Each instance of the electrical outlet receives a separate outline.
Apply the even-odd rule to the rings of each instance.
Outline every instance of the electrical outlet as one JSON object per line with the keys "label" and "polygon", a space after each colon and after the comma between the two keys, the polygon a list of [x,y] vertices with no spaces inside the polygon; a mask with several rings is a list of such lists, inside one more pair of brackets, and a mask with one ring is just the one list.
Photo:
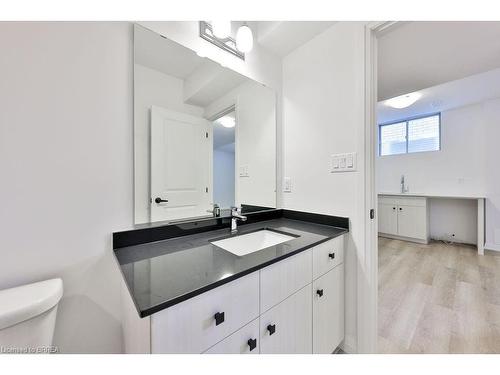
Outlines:
{"label": "electrical outlet", "polygon": [[286,192],[290,192],[292,191],[291,178],[289,177],[285,177],[284,180],[284,186],[283,191]]}

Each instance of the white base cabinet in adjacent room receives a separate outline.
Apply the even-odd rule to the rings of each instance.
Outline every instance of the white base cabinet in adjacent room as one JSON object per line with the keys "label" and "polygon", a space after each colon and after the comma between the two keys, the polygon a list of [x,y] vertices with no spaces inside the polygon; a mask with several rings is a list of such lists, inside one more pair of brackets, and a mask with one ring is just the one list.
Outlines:
{"label": "white base cabinet in adjacent room", "polygon": [[[155,353],[255,354],[260,353],[332,353],[344,339],[344,236],[340,236],[316,246],[180,303],[172,306],[143,319],[138,317],[132,302],[125,304],[127,320],[124,326],[125,346],[128,352]],[[322,291],[319,297],[318,290]]]}
{"label": "white base cabinet in adjacent room", "polygon": [[378,227],[379,235],[386,237],[406,240],[423,243],[428,243],[430,238],[429,223],[429,211],[427,198],[423,197],[385,196],[379,196],[378,211]]}

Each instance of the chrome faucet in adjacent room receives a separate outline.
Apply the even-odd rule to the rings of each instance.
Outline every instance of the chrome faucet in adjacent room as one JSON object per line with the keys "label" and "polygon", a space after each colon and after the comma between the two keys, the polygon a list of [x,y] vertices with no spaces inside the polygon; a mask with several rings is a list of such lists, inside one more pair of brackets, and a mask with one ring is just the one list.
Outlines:
{"label": "chrome faucet in adjacent room", "polygon": [[241,208],[235,207],[231,207],[231,233],[236,233],[237,231],[237,220],[246,221],[248,217],[241,215]]}
{"label": "chrome faucet in adjacent room", "polygon": [[407,193],[409,190],[408,186],[405,186],[405,177],[403,174],[401,177],[401,183],[400,181],[401,187],[401,193]]}

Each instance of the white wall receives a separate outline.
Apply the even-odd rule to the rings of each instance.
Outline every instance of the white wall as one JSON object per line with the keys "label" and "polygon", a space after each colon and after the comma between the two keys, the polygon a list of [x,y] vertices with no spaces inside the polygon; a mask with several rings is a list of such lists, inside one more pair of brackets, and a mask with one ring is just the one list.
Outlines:
{"label": "white wall", "polygon": [[[500,153],[497,143],[498,129],[500,121],[500,100],[491,100],[484,102],[441,112],[441,151],[376,157],[377,188],[379,192],[397,192],[400,188],[400,177],[404,174],[411,193],[424,193],[440,195],[484,195],[488,198],[486,205],[486,243],[494,244],[494,230],[500,227],[499,172],[495,162],[500,159]],[[455,232],[457,241],[473,244],[477,242],[477,229],[476,225],[477,209],[474,203],[455,200],[447,202],[431,201],[431,237],[439,239]],[[500,243],[494,245],[500,248]]]}
{"label": "white wall", "polygon": [[135,188],[135,223],[142,223],[150,222],[150,140],[150,110],[153,105],[179,112],[203,118],[203,108],[185,103],[184,98],[184,81],[180,79],[135,63],[134,74],[134,147],[134,166],[135,176],[134,180]]}
{"label": "white wall", "polygon": [[[284,175],[291,178],[293,192],[284,194],[284,208],[349,217],[351,228],[346,255],[346,348],[356,351],[358,314],[357,297],[358,264],[363,263],[364,245],[363,203],[364,199],[364,73],[364,24],[357,22],[339,22],[284,58],[283,65],[283,110],[284,132]],[[330,174],[330,154],[356,151],[358,155],[358,172]]]}
{"label": "white wall", "polygon": [[0,89],[0,159],[2,208],[0,212],[0,254],[0,289],[54,277],[63,277],[64,295],[59,307],[55,343],[62,352],[120,352],[122,348],[120,317],[120,275],[112,255],[111,232],[131,226],[133,221],[132,43],[132,26],[128,23],[13,23],[0,23],[0,71],[4,72]]}

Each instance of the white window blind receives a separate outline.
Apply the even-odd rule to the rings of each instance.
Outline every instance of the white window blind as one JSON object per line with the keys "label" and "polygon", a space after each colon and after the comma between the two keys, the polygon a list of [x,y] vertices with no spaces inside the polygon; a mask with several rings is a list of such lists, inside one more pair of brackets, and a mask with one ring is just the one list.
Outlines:
{"label": "white window blind", "polygon": [[383,124],[379,126],[379,152],[380,156],[430,151],[435,151],[440,150],[440,114],[434,115],[400,121],[395,123],[387,124]]}

